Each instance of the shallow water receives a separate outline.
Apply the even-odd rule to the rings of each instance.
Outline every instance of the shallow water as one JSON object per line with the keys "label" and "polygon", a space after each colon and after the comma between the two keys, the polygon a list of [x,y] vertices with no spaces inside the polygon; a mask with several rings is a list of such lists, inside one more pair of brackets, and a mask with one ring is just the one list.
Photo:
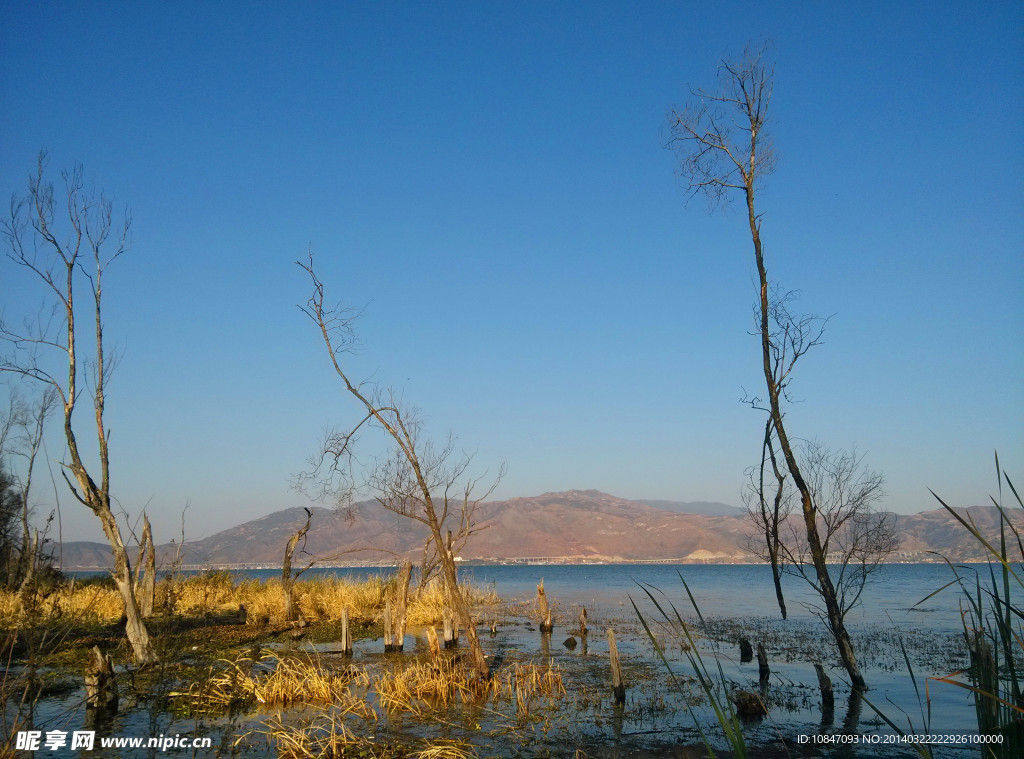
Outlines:
{"label": "shallow water", "polygon": [[[481,628],[482,644],[496,671],[517,661],[552,663],[561,673],[570,697],[561,705],[536,704],[536,718],[520,725],[488,710],[459,709],[429,721],[396,716],[364,728],[372,734],[394,740],[407,736],[469,740],[482,756],[573,756],[569,747],[584,746],[590,756],[626,756],[645,747],[656,756],[667,745],[700,744],[694,720],[719,744],[720,730],[692,677],[692,667],[665,627],[654,629],[665,645],[674,673],[681,678],[681,691],[659,661],[633,607],[631,597],[650,621],[658,614],[639,583],[649,586],[667,610],[671,601],[696,632],[704,661],[736,687],[758,691],[757,662],[739,663],[738,637],[765,643],[772,669],[771,686],[763,693],[772,716],[744,727],[749,742],[777,746],[780,737],[793,746],[801,737],[850,729],[869,736],[891,736],[893,732],[867,703],[853,704],[821,622],[806,606],[814,601],[801,580],[785,579],[790,619],[780,620],[768,567],[747,565],[701,566],[638,565],[464,566],[462,578],[493,587],[509,604],[493,637]],[[916,604],[952,578],[946,565],[889,565],[881,568],[861,607],[849,615],[850,625],[869,687],[868,700],[905,731],[962,734],[977,733],[973,705],[966,691],[929,680],[930,716],[924,713],[900,649],[901,640],[915,670],[922,699],[926,677],[943,676],[965,664],[957,592],[952,588],[914,608]],[[143,703],[117,716],[107,729],[111,735],[212,734],[222,749],[197,755],[269,755],[265,743],[232,750],[231,738],[259,723],[258,715],[245,715],[239,722],[175,720],[166,710]],[[614,627],[627,682],[627,705],[622,711],[611,706],[605,628]],[[39,715],[44,724],[82,725],[81,693],[60,701],[47,702]],[[537,583],[542,577],[555,614],[555,634],[543,637],[531,618]],[[821,662],[832,677],[836,691],[835,715],[823,725],[814,662]],[[394,655],[383,655],[381,641],[356,641],[354,663],[371,668],[394,665]],[[571,650],[563,645],[585,605],[591,631],[586,645]],[[395,571],[384,569],[311,570],[307,575],[330,574],[363,576]],[[405,657],[426,649],[422,631],[413,630],[407,640]],[[941,748],[936,756],[977,756],[976,748]],[[698,621],[679,577],[682,573],[705,619]],[[911,751],[879,746],[877,755],[913,755]],[[82,752],[82,756],[142,756],[109,751]],[[331,660],[332,646],[314,647],[327,664]],[[244,573],[248,576],[277,576],[271,571]],[[851,755],[871,755],[863,746]],[[147,755],[175,755],[174,750]]]}

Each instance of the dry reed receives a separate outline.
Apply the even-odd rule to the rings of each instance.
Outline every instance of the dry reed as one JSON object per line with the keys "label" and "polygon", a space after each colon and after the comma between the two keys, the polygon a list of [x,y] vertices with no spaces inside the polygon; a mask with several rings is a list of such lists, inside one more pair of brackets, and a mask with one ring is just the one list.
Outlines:
{"label": "dry reed", "polygon": [[265,652],[258,662],[243,656],[231,661],[222,659],[219,671],[213,671],[203,683],[192,685],[187,692],[171,694],[188,699],[194,712],[217,712],[249,704],[260,704],[266,706],[287,706],[299,704],[329,704],[345,715],[352,714],[369,719],[376,719],[376,714],[361,696],[352,693],[351,687],[360,686],[364,689],[369,685],[369,678],[363,670],[350,666],[340,670],[330,670],[311,657],[283,657],[271,652]]}
{"label": "dry reed", "polygon": [[59,621],[73,621],[80,624],[105,624],[118,620],[123,614],[124,606],[119,594],[115,589],[94,585],[75,587],[67,585],[45,593],[38,593],[32,600],[32,610],[26,610],[21,597],[16,591],[0,590],[0,626],[11,628],[24,624],[27,620],[33,624],[51,625]]}

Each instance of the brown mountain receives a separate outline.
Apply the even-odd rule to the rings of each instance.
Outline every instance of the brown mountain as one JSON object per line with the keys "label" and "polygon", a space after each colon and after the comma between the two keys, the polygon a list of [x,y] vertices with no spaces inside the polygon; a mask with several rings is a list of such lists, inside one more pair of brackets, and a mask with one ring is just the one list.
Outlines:
{"label": "brown mountain", "polygon": [[[739,562],[755,560],[743,547],[751,527],[745,516],[708,516],[661,508],[591,490],[576,490],[481,504],[477,512],[478,531],[460,554],[464,560],[507,560],[618,561],[654,560]],[[296,555],[295,563],[316,555],[326,563],[389,562],[400,555],[419,560],[426,534],[424,527],[387,511],[373,501],[360,503],[347,515],[323,508],[313,508],[313,524],[305,545],[306,556]],[[201,540],[186,543],[183,552],[186,565],[279,564],[288,537],[305,521],[305,510],[294,507],[250,521]],[[902,542],[896,560],[938,560],[931,550],[957,561],[986,558],[968,534],[944,509],[897,517],[897,530]],[[109,556],[98,543],[67,543],[63,548],[65,568],[101,567]],[[999,515],[994,506],[963,509],[987,536],[998,536]],[[167,565],[176,552],[174,544],[158,547],[161,563]],[[1024,517],[1013,516],[1019,528],[1024,528]]]}

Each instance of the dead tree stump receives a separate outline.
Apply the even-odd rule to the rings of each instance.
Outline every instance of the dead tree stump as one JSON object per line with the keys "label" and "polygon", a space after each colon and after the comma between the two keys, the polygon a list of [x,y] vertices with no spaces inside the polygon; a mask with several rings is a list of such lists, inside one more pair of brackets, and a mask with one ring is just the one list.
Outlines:
{"label": "dead tree stump", "polygon": [[584,637],[588,634],[587,621],[587,611],[585,607],[583,607],[580,613],[579,617],[580,635]]}
{"label": "dead tree stump", "polygon": [[816,663],[814,666],[818,681],[821,693],[821,703],[823,722],[831,723],[834,719],[834,695],[831,680],[825,672],[821,664]]}
{"label": "dead tree stump", "polygon": [[625,688],[622,676],[618,652],[613,629],[609,627],[607,631],[609,650],[610,665],[612,677],[612,687],[614,699],[617,705],[625,705]]}
{"label": "dead tree stump", "polygon": [[756,720],[761,718],[768,713],[763,701],[759,695],[745,690],[736,690],[732,696],[732,700],[736,708],[737,716],[744,720]]}
{"label": "dead tree stump", "polygon": [[345,656],[351,656],[353,651],[351,633],[349,624],[348,610],[346,606],[342,611],[341,620],[341,638],[342,654]]}
{"label": "dead tree stump", "polygon": [[770,668],[768,662],[767,655],[763,643],[758,643],[757,649],[757,653],[759,673],[759,680],[761,685],[768,685],[770,674]]}
{"label": "dead tree stump", "polygon": [[94,646],[90,652],[86,666],[84,679],[86,692],[86,704],[87,710],[96,710],[112,714],[117,712],[118,702],[118,694],[111,660],[102,652],[98,646]]}
{"label": "dead tree stump", "polygon": [[543,579],[542,579],[537,587],[538,597],[538,604],[540,612],[540,631],[549,633],[553,631],[553,625],[551,612],[545,592]]}
{"label": "dead tree stump", "polygon": [[398,579],[397,594],[393,625],[393,650],[400,652],[404,650],[404,638],[406,630],[406,623],[409,585],[411,580],[412,568],[411,562],[405,561],[402,565]]}
{"label": "dead tree stump", "polygon": [[432,662],[437,663],[441,654],[441,649],[435,628],[432,625],[427,628],[426,632],[431,660]]}
{"label": "dead tree stump", "polygon": [[445,609],[443,617],[443,625],[444,649],[451,649],[457,647],[458,639],[458,631],[451,610]]}
{"label": "dead tree stump", "polygon": [[392,625],[393,621],[392,616],[392,605],[390,599],[385,603],[384,618],[384,648],[385,652],[392,652],[394,649],[393,642]]}
{"label": "dead tree stump", "polygon": [[741,638],[739,643],[740,647],[740,657],[741,663],[747,663],[753,661],[753,648],[751,642],[747,639]]}

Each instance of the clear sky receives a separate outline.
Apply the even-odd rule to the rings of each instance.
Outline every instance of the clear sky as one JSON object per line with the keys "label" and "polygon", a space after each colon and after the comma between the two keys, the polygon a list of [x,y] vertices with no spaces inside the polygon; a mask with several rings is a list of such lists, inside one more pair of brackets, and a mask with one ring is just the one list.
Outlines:
{"label": "clear sky", "polygon": [[[316,332],[296,307],[309,290],[294,262],[312,246],[330,299],[366,307],[352,374],[390,384],[422,408],[435,435],[454,431],[484,470],[509,465],[498,498],[591,487],[625,497],[739,502],[744,469],[758,458],[762,419],[737,399],[759,386],[759,345],[751,335],[755,272],[743,215],[688,202],[666,144],[668,112],[687,101],[688,85],[714,85],[717,61],[761,37],[774,40],[777,62],[772,128],[781,161],[761,196],[770,276],[803,293],[803,309],[833,315],[825,344],[807,357],[792,388],[803,401],[789,412],[792,434],[857,449],[888,478],[887,509],[906,513],[934,507],[927,486],[960,504],[982,503],[994,487],[992,450],[1024,481],[1024,191],[1024,5],[997,3],[483,3],[36,3],[0,3],[0,191],[22,194],[37,151],[47,148],[53,176],[74,162],[134,217],[133,250],[108,275],[107,335],[125,354],[108,396],[114,491],[131,515],[147,504],[160,542],[177,535],[180,510],[190,500],[186,532],[194,538],[307,500],[289,487],[326,426],[355,421],[358,412],[332,376]],[[0,302],[9,321],[39,303],[38,285],[6,259],[0,262]],[[101,537],[95,518],[61,492],[64,539]],[[48,452],[59,458],[59,429],[53,429]],[[40,488],[38,509],[47,512],[53,497]]]}

